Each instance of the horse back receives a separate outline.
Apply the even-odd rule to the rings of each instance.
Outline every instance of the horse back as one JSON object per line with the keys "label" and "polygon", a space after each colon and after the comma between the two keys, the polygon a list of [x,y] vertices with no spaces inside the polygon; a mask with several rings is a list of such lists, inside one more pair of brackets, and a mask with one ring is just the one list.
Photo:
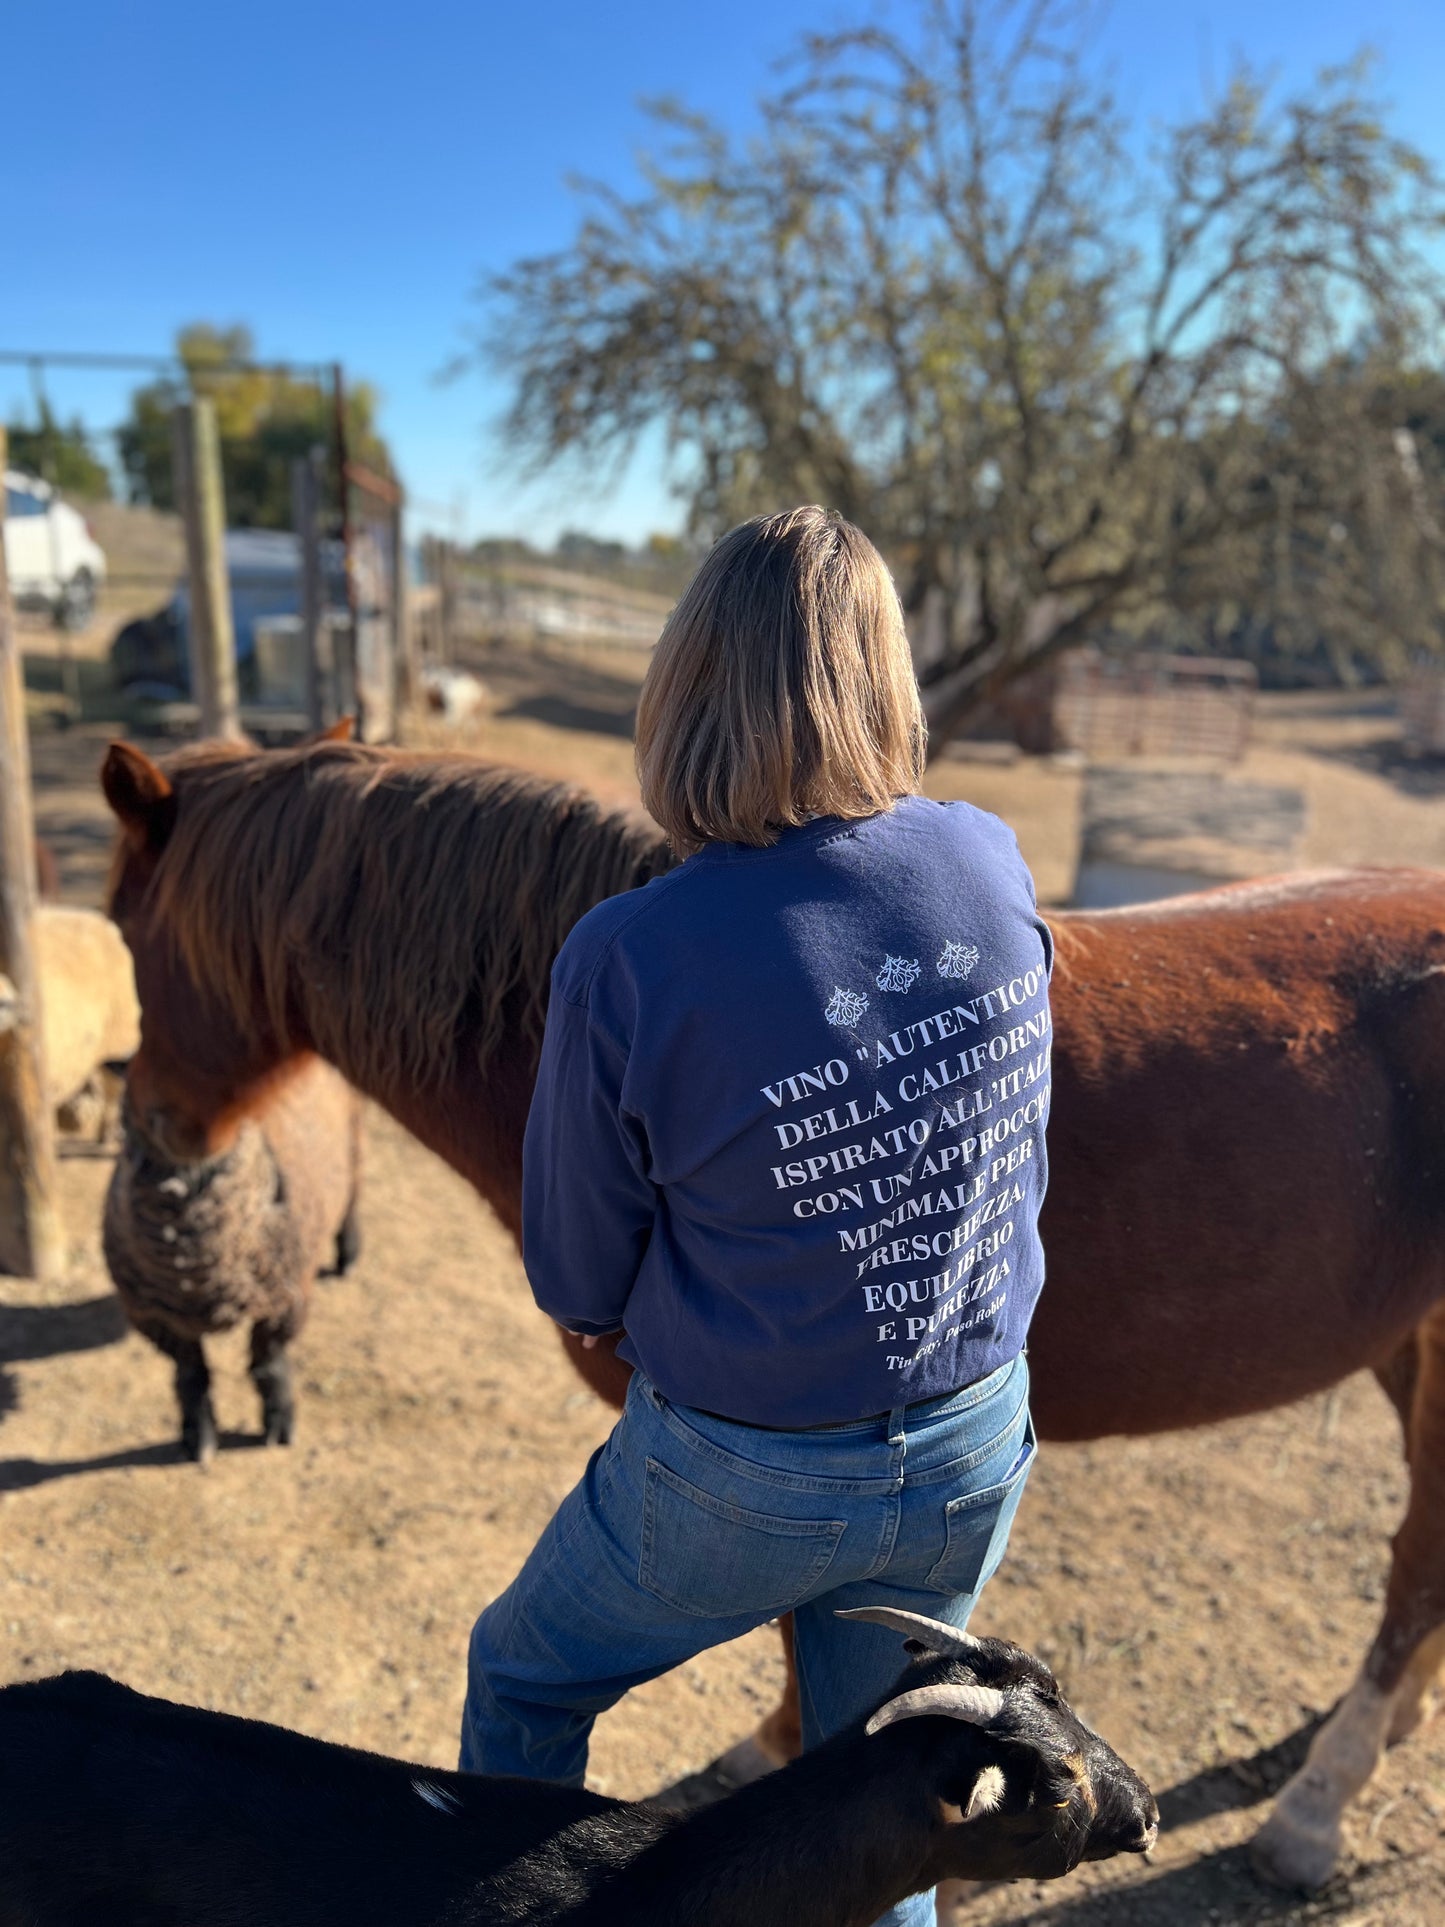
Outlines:
{"label": "horse back", "polygon": [[1054,993],[1054,1099],[1048,1136],[1052,1177],[1043,1222],[1050,1277],[1031,1334],[1037,1415],[1044,1434],[1071,1438],[1168,1429],[1279,1405],[1387,1356],[1445,1288],[1445,875],[1427,872],[1349,872],[1226,889],[1139,910],[1059,918]]}

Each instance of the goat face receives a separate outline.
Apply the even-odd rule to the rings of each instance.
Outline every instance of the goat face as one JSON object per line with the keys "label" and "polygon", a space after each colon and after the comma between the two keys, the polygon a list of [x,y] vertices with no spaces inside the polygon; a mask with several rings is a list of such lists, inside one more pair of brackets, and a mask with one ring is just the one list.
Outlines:
{"label": "goat face", "polygon": [[1080,1862],[1151,1849],[1158,1835],[1158,1808],[1146,1783],[1071,1709],[1051,1671],[1041,1660],[1004,1640],[976,1638],[940,1622],[895,1610],[868,1608],[846,1614],[902,1630],[916,1665],[867,1724],[870,1736],[910,1719],[933,1716],[938,1748],[930,1763],[930,1781],[939,1814],[931,1879],[1042,1879],[1063,1876]]}

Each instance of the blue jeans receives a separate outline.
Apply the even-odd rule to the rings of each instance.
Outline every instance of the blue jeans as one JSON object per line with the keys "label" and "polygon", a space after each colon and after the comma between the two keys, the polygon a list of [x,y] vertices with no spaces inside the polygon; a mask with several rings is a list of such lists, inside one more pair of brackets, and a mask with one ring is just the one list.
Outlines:
{"label": "blue jeans", "polygon": [[[796,1433],[763,1430],[672,1405],[640,1374],[634,1376],[623,1415],[543,1534],[517,1579],[480,1617],[471,1636],[461,1769],[582,1784],[592,1722],[630,1688],[786,1612],[794,1612],[804,1745],[812,1746],[875,1707],[907,1663],[896,1632],[834,1618],[837,1608],[887,1604],[963,1625],[1002,1556],[1034,1452],[1026,1361],[1022,1357],[960,1393],[856,1424]],[[878,1927],[933,1927],[933,1896],[923,1894],[889,1910]]]}

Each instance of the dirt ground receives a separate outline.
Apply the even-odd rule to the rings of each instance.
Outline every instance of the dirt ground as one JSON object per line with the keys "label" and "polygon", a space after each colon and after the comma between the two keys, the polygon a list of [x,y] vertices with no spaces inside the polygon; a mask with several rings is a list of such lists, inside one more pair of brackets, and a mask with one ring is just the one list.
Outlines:
{"label": "dirt ground", "polygon": [[[103,1148],[71,1145],[62,1166],[70,1265],[52,1288],[0,1278],[0,1680],[96,1666],[142,1688],[429,1762],[451,1764],[472,1616],[507,1581],[610,1420],[566,1370],[547,1322],[531,1306],[515,1251],[465,1184],[375,1111],[368,1120],[363,1262],[346,1280],[322,1283],[298,1355],[300,1435],[291,1451],[253,1451],[258,1420],[238,1341],[213,1346],[226,1448],[207,1472],[178,1461],[168,1366],[120,1320],[99,1252],[98,1215],[111,1164]],[[1358,1378],[1305,1405],[1188,1435],[1043,1449],[1004,1565],[975,1622],[1033,1646],[1053,1662],[1079,1709],[1144,1771],[1160,1796],[1165,1828],[1152,1858],[1085,1869],[1060,1887],[1009,1886],[972,1896],[958,1919],[993,1927],[1157,1927],[1329,1920],[1379,1927],[1445,1923],[1445,1719],[1394,1751],[1351,1817],[1341,1875],[1314,1899],[1272,1893],[1250,1875],[1244,1845],[1320,1719],[1351,1679],[1374,1628],[1404,1483],[1395,1418],[1371,1380]],[[1445,770],[1404,760],[1383,704],[1300,697],[1270,700],[1242,774],[1303,789],[1310,814],[1300,862],[1415,861],[1445,867]],[[766,1631],[701,1659],[632,1696],[598,1725],[592,1779],[604,1790],[640,1795],[696,1767],[750,1728],[778,1691],[777,1640]],[[618,656],[562,661],[518,654],[485,665],[493,703],[467,745],[631,795],[629,722],[637,665]],[[1060,763],[975,754],[940,761],[929,787],[995,808],[1013,823],[1047,902],[1069,894],[1082,773]],[[97,900],[109,833],[93,782],[105,726],[47,727],[39,705],[34,738],[38,827],[56,848],[68,898]]]}

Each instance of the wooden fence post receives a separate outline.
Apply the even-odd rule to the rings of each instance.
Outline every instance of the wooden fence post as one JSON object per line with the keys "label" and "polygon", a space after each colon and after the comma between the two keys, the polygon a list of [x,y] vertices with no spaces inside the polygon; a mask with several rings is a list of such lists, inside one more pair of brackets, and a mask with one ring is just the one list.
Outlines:
{"label": "wooden fence post", "polygon": [[391,522],[393,566],[393,653],[396,694],[395,701],[396,721],[394,727],[399,729],[401,715],[419,701],[420,693],[419,661],[409,602],[410,584],[404,541],[404,502],[400,497],[393,507]]}
{"label": "wooden fence post", "polygon": [[307,672],[307,705],[311,729],[319,731],[335,721],[334,678],[322,646],[322,612],[325,599],[320,528],[320,478],[315,455],[292,462],[293,521],[300,543],[301,579],[301,622]]}
{"label": "wooden fence post", "polygon": [[[63,1261],[63,1246],[58,1207],[53,1117],[47,1085],[41,1024],[41,991],[31,937],[31,921],[37,896],[29,755],[22,666],[10,609],[3,543],[0,539],[0,1269],[38,1278],[54,1275]],[[0,476],[5,468],[6,437],[0,425]]]}
{"label": "wooden fence post", "polygon": [[447,539],[439,539],[437,546],[440,596],[439,653],[441,662],[449,666],[455,662],[458,576],[454,546]]}
{"label": "wooden fence post", "polygon": [[177,406],[172,417],[176,496],[185,525],[189,588],[189,654],[193,695],[199,707],[202,736],[238,738],[241,734],[234,635],[225,551],[225,517],[219,442],[214,403],[209,397],[199,396]]}
{"label": "wooden fence post", "polygon": [[[338,498],[339,530],[343,556],[344,590],[347,620],[339,651],[336,678],[337,699],[340,713],[353,715],[357,741],[367,741],[367,722],[362,695],[354,547],[344,371],[341,363],[332,363],[332,429]],[[336,648],[336,632],[333,628],[333,647]]]}

